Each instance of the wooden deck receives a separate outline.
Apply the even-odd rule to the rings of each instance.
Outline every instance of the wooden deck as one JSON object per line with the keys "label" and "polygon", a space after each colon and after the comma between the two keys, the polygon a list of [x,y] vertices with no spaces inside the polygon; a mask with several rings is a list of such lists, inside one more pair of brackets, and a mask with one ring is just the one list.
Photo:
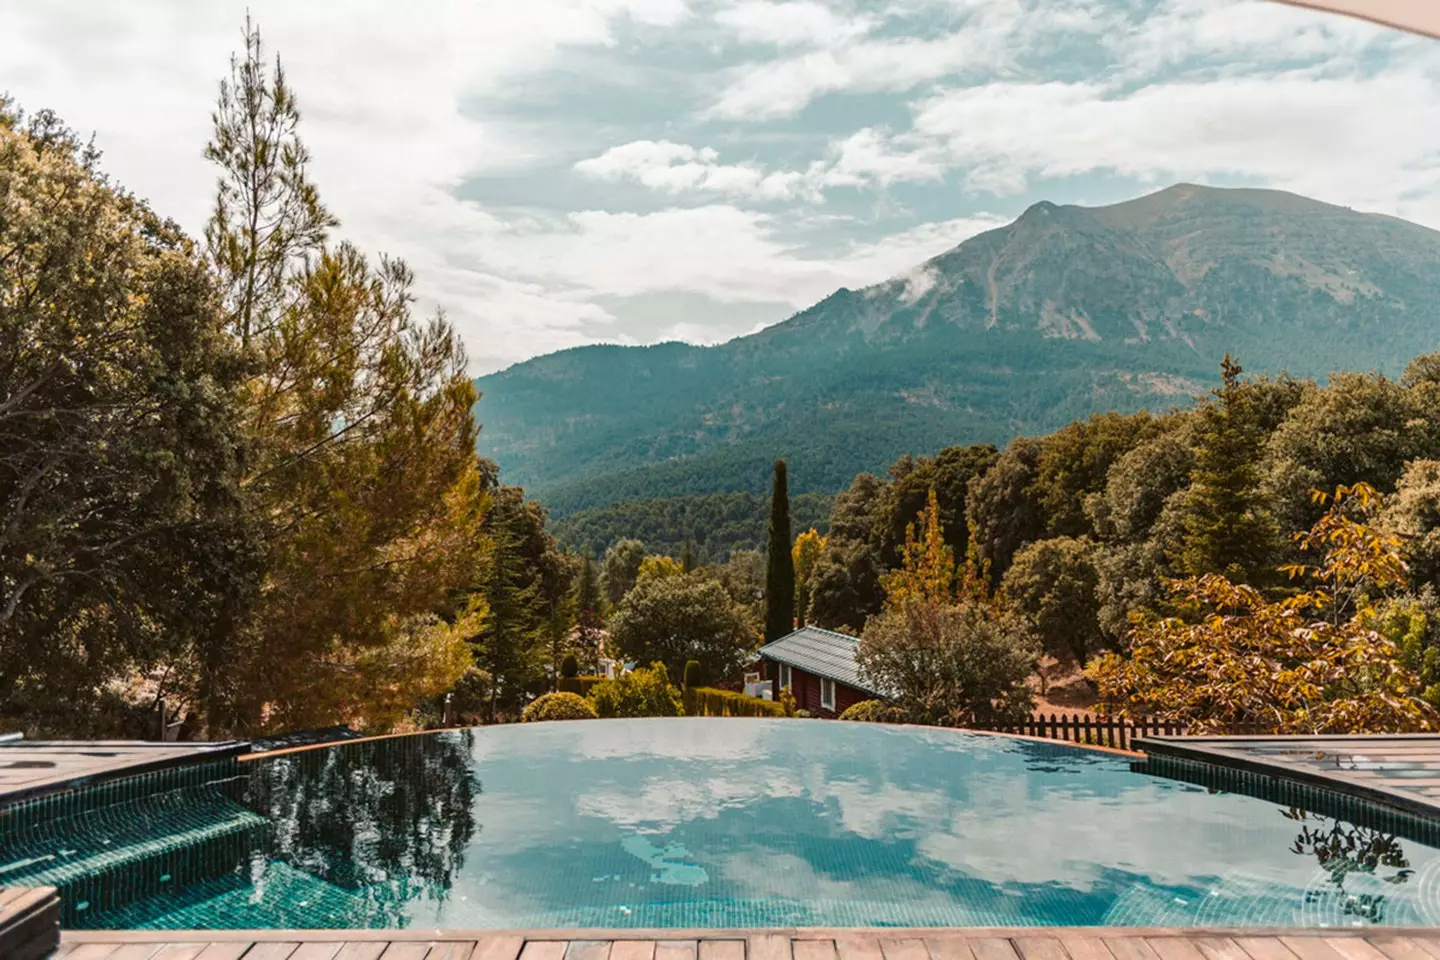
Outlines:
{"label": "wooden deck", "polygon": [[40,960],[51,955],[58,945],[60,938],[60,900],[54,887],[0,887],[0,957],[4,960]]}
{"label": "wooden deck", "polygon": [[103,932],[65,934],[54,960],[1440,960],[1440,930],[1370,928],[1361,930],[1157,930],[1137,928],[1026,928],[1022,929],[941,929],[725,931],[547,931],[490,932],[388,931],[252,931],[175,933]]}
{"label": "wooden deck", "polygon": [[1429,818],[1440,818],[1440,736],[1429,734],[1408,735],[1304,736],[1240,737],[1154,736],[1135,739],[1134,746],[1152,756],[1169,757],[1306,783]]}
{"label": "wooden deck", "polygon": [[204,758],[216,758],[239,753],[249,748],[245,742],[168,743],[137,741],[42,741],[9,740],[0,742],[0,806],[68,787],[147,772]]}

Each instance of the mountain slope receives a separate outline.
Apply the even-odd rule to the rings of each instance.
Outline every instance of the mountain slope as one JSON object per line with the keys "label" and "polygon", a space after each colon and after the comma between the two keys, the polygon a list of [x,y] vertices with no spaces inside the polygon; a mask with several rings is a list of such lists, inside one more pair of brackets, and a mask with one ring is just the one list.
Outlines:
{"label": "mountain slope", "polygon": [[560,514],[625,500],[729,491],[763,492],[774,456],[790,458],[792,490],[831,492],[860,470],[880,470],[898,455],[1046,431],[1098,410],[1182,406],[1209,387],[1226,350],[1249,370],[1321,377],[1336,369],[1380,369],[1394,374],[1414,355],[1440,348],[1440,233],[1395,218],[1365,214],[1287,193],[1180,186],[1101,209],[1036,203],[1011,225],[976,236],[903,276],[861,291],[843,289],[778,325],[719,346],[585,347],[541,357],[478,380],[482,452],[498,461],[508,482],[523,484]]}

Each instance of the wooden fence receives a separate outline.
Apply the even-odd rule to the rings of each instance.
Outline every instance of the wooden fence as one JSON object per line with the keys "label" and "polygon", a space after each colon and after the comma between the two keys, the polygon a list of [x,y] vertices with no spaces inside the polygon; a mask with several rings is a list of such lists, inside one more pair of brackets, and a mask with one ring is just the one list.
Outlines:
{"label": "wooden fence", "polygon": [[[1052,713],[1048,717],[1038,713],[1027,720],[1014,724],[971,725],[971,729],[1022,735],[1130,750],[1132,738],[1153,735],[1171,736],[1188,733],[1184,725],[1171,722],[1143,718],[1134,720],[1062,714],[1058,716]],[[1248,724],[1217,732],[1237,735],[1266,733],[1257,725]]]}

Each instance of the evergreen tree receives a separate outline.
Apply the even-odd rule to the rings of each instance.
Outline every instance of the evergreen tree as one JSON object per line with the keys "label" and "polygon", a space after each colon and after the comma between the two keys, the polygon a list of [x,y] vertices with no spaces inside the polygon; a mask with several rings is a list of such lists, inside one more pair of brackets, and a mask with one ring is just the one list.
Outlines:
{"label": "evergreen tree", "polygon": [[587,553],[583,558],[577,579],[575,606],[576,610],[577,644],[584,659],[587,670],[594,670],[598,665],[600,640],[603,629],[603,600],[598,569],[592,557]]}
{"label": "evergreen tree", "polygon": [[1277,535],[1273,520],[1260,502],[1259,469],[1265,434],[1252,409],[1240,378],[1243,371],[1227,354],[1222,361],[1222,385],[1213,392],[1215,399],[1197,414],[1195,460],[1181,538],[1169,555],[1177,571],[1193,577],[1215,572],[1240,582],[1259,584],[1271,580]]}
{"label": "evergreen tree", "polygon": [[826,545],[826,538],[822,536],[813,527],[797,537],[792,552],[795,575],[796,616],[799,623],[803,626],[807,621],[810,602],[811,588],[817,565]]}
{"label": "evergreen tree", "polygon": [[680,560],[682,573],[687,575],[693,571],[695,566],[694,561],[693,549],[691,540],[687,538],[684,543]]}
{"label": "evergreen tree", "polygon": [[771,642],[793,631],[795,614],[795,581],[788,496],[787,465],[783,459],[777,459],[774,465],[769,532],[765,608],[765,642]]}

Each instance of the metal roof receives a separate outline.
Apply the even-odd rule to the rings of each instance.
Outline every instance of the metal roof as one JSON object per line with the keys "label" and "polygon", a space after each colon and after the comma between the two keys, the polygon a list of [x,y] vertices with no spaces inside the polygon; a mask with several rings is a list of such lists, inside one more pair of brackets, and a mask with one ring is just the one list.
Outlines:
{"label": "metal roof", "polygon": [[855,658],[858,638],[807,625],[760,648],[758,652],[760,656],[877,696],[884,696],[860,679]]}

